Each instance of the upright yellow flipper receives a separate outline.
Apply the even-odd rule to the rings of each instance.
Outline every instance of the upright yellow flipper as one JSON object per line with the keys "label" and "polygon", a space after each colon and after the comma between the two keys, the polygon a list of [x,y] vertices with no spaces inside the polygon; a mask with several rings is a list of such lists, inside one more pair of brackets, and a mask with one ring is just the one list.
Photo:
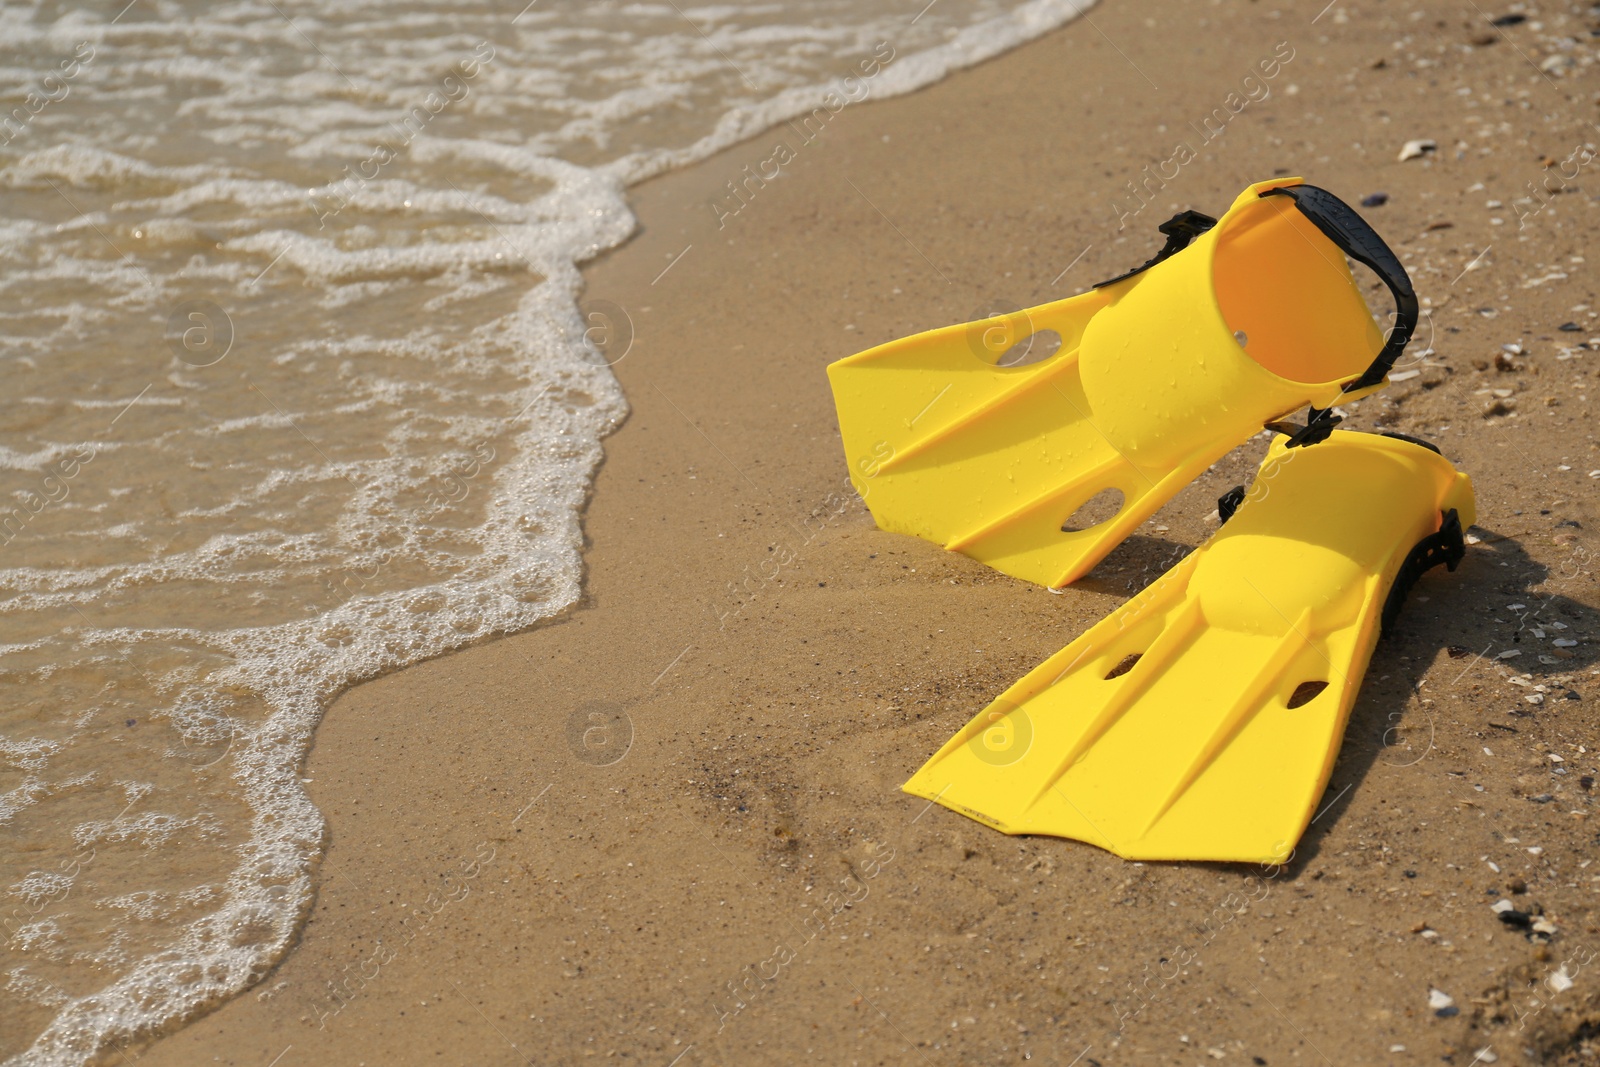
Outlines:
{"label": "upright yellow flipper", "polygon": [[1010,834],[1047,834],[1084,840],[1131,859],[1285,862],[1324,791],[1380,627],[1391,624],[1408,587],[1429,566],[1462,558],[1462,531],[1476,519],[1470,480],[1429,446],[1404,438],[1338,431],[1316,447],[1290,450],[1276,441],[1239,509],[1215,536],[1128,603],[1015,684],[935,754],[903,788]]}
{"label": "upright yellow flipper", "polygon": [[[882,529],[922,536],[1015,576],[1054,587],[1080,577],[1199,473],[1261,429],[1306,405],[1314,410],[1296,444],[1318,442],[1337,420],[1320,410],[1379,389],[1416,323],[1417,302],[1402,266],[1357,214],[1327,192],[1287,178],[1249,187],[1219,221],[1188,211],[1163,226],[1169,244],[1151,265],[1080,295],[981,322],[952,326],[888,343],[836,362],[828,368],[852,481]],[[1373,267],[1390,286],[1399,308],[1398,321],[1385,342],[1351,276],[1345,254]],[[1120,511],[1086,529],[1064,529],[1080,507],[1108,489],[1121,493]],[[1055,334],[1060,346],[1046,359],[1020,363],[1018,353],[1041,354]]]}

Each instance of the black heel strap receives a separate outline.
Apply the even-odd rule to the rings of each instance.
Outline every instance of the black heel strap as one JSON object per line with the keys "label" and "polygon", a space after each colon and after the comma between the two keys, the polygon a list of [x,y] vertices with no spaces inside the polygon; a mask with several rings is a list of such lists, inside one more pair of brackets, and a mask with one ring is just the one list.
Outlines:
{"label": "black heel strap", "polygon": [[1262,196],[1286,196],[1294,202],[1302,214],[1349,257],[1370,267],[1389,288],[1396,302],[1398,316],[1389,337],[1373,362],[1361,376],[1344,386],[1343,392],[1353,392],[1382,383],[1414,333],[1419,317],[1419,304],[1408,274],[1392,251],[1364,219],[1349,205],[1324,189],[1303,184],[1267,190]]}

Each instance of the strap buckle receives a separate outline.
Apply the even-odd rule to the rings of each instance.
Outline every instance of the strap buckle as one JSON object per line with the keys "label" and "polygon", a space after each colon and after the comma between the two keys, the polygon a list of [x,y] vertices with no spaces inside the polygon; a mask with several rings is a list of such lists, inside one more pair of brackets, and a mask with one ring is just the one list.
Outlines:
{"label": "strap buckle", "polygon": [[1194,210],[1184,210],[1158,226],[1158,231],[1167,236],[1166,244],[1149,260],[1140,266],[1108,280],[1095,283],[1092,288],[1102,288],[1130,278],[1156,265],[1188,247],[1193,241],[1216,225],[1219,220]]}
{"label": "strap buckle", "polygon": [[1243,484],[1238,484],[1217,498],[1217,506],[1220,526],[1226,524],[1232,517],[1245,500],[1247,490]]}
{"label": "strap buckle", "polygon": [[1343,421],[1343,416],[1331,415],[1331,409],[1320,409],[1309,407],[1305,426],[1285,421],[1276,421],[1265,423],[1265,429],[1288,436],[1285,447],[1291,449],[1320,443],[1328,438],[1336,426]]}
{"label": "strap buckle", "polygon": [[1401,566],[1385,602],[1381,618],[1381,631],[1386,633],[1390,631],[1410,590],[1423,573],[1442,563],[1453,573],[1466,553],[1464,534],[1456,508],[1442,514],[1441,529],[1417,542]]}

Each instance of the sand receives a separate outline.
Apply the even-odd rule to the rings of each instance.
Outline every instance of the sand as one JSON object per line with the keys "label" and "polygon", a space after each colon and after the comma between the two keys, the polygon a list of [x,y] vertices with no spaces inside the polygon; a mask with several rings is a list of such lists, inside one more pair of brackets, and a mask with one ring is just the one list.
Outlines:
{"label": "sand", "polygon": [[[1492,29],[1472,5],[1197,3],[1106,3],[1064,30],[913,96],[848,106],[808,145],[784,128],[633,190],[642,232],[587,271],[592,306],[625,309],[634,337],[616,369],[634,411],[612,438],[587,513],[587,599],[560,621],[381,678],[350,691],[329,709],[304,773],[331,829],[314,905],[296,949],[252,990],[135,1054],[148,1064],[639,1063],[1164,1063],[1593,1062],[1600,998],[1592,796],[1578,779],[1594,773],[1596,449],[1592,409],[1600,353],[1557,358],[1594,329],[1594,271],[1582,258],[1596,216],[1591,174],[1569,154],[1594,135],[1589,67],[1541,73],[1557,20]],[[1477,481],[1480,520],[1461,570],[1427,576],[1372,662],[1321,812],[1287,868],[1129,863],[1075,841],[1006,837],[897,790],[912,771],[987,701],[1210,534],[1215,496],[1250,476],[1262,438],[1211,470],[1083,582],[1054,595],[917,540],[879,532],[847,486],[824,365],[875,343],[991,310],[1064,296],[1143,261],[1160,245],[1155,225],[1185,206],[1219,214],[1247,182],[1295,172],[1348,198],[1390,194],[1365,214],[1403,257],[1432,313],[1413,349],[1434,348],[1418,374],[1352,410],[1350,425],[1429,435]],[[1127,184],[1172,158],[1181,139],[1199,152],[1140,209]],[[732,200],[725,183],[772,157],[780,140],[793,150],[781,177]],[[1503,896],[1555,926],[1549,939],[1502,923],[1489,907]],[[1254,88],[1255,95],[1208,144],[1197,124]],[[1402,164],[1401,145],[1423,137],[1438,148]],[[1276,55],[1276,77],[1244,82]]]}

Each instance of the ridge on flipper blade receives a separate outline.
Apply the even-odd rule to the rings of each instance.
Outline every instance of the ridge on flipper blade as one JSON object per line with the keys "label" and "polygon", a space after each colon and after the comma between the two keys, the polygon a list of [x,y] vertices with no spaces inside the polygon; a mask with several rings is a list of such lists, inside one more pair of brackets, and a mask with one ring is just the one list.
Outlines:
{"label": "ridge on flipper blade", "polygon": [[[1044,305],[892,341],[834,363],[828,368],[852,482],[881,528],[930,539],[1018,577],[1057,587],[1081,576],[1204,469],[1268,424],[1308,406],[1313,416],[1300,444],[1320,440],[1337,420],[1325,411],[1340,399],[1355,399],[1380,387],[1416,322],[1416,298],[1402,267],[1353,211],[1322,190],[1285,177],[1248,188],[1218,221],[1188,211],[1163,226],[1169,244],[1151,264],[1090,291]],[[1400,317],[1385,341],[1349,271],[1346,254],[1374,266],[1395,295]]]}
{"label": "ridge on flipper blade", "polygon": [[1211,539],[1131,600],[1020,680],[944,745],[903,788],[1010,834],[1039,833],[1085,840],[1130,859],[1283,862],[1293,850],[1327,784],[1348,718],[1381,628],[1423,570],[1442,561],[1453,569],[1464,551],[1462,532],[1475,518],[1470,480],[1430,447],[1374,434],[1335,431],[1323,445],[1291,450],[1276,441],[1234,515]]}

